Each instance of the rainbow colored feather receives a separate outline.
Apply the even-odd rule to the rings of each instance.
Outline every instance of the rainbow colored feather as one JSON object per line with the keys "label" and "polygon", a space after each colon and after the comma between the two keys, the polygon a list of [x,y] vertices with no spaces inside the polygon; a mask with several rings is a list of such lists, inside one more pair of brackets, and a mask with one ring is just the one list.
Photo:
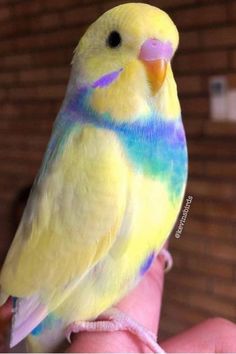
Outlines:
{"label": "rainbow colored feather", "polygon": [[[91,94],[91,89],[84,89],[79,91],[66,106],[66,115],[68,119],[81,124],[92,124],[98,128],[111,130],[118,135],[125,148],[127,155],[131,160],[137,170],[143,173],[154,177],[157,176],[160,180],[165,179],[170,175],[170,192],[178,197],[181,192],[183,184],[186,178],[187,168],[186,140],[181,117],[178,117],[174,120],[168,121],[163,117],[159,116],[154,110],[149,116],[139,117],[133,122],[129,123],[125,122],[120,123],[113,120],[109,114],[100,115],[89,107],[89,97]],[[173,164],[169,163],[173,160]],[[172,172],[174,169],[175,173]]]}
{"label": "rainbow colored feather", "polygon": [[[107,12],[90,27],[81,40],[75,52],[71,77],[64,102],[56,120],[48,147],[40,170],[35,182],[21,222],[1,272],[0,280],[2,304],[8,296],[14,296],[15,310],[11,340],[11,347],[27,336],[31,351],[55,351],[58,345],[63,341],[66,327],[72,322],[93,320],[124,297],[147,271],[170,234],[181,206],[187,178],[187,148],[177,91],[170,61],[178,45],[178,31],[166,13],[149,5],[135,3],[122,5]],[[114,29],[122,34],[122,42],[118,48],[109,47],[107,37]],[[157,60],[149,64],[149,57]]]}

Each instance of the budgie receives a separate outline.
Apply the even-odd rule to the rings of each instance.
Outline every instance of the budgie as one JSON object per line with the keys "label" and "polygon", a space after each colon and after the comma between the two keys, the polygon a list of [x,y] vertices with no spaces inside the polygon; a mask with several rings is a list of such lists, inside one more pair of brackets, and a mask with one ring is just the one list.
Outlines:
{"label": "budgie", "polygon": [[65,338],[75,331],[99,329],[99,320],[94,327],[94,322],[102,314],[108,314],[106,330],[115,330],[114,323],[120,322],[117,329],[127,329],[139,336],[153,351],[158,351],[159,347],[154,338],[133,320],[116,311],[115,305],[140,281],[165,243],[173,227],[182,204],[187,178],[187,149],[176,85],[171,66],[171,60],[178,46],[179,36],[176,26],[165,12],[153,6],[140,3],[131,3],[118,6],[106,12],[91,25],[84,34],[74,52],[71,74],[64,101],[54,124],[52,134],[39,172],[36,178],[20,224],[1,271],[0,280],[2,305],[11,296],[15,304],[10,343],[11,348],[27,337],[29,351],[54,351]]}

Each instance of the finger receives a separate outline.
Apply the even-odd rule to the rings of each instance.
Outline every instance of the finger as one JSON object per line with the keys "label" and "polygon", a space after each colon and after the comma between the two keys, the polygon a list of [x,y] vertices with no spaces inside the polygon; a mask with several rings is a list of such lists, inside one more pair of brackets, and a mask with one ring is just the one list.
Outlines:
{"label": "finger", "polygon": [[138,322],[150,330],[154,333],[157,333],[159,322],[161,306],[164,274],[163,270],[164,268],[164,260],[157,258],[147,274],[143,278],[138,286],[126,297],[122,300],[118,306],[124,312],[132,317]]}
{"label": "finger", "polygon": [[188,330],[173,337],[165,341],[161,344],[163,348],[166,352],[181,353],[231,353],[236,352],[236,344],[235,340],[236,336],[236,325],[230,321],[220,318],[214,318],[205,321],[193,327]]}
{"label": "finger", "polygon": [[9,344],[10,330],[12,314],[12,301],[13,300],[9,299],[8,300],[4,305],[0,307],[0,352],[8,352],[9,350]]}
{"label": "finger", "polygon": [[0,322],[6,322],[10,320],[12,316],[12,300],[10,297],[5,304],[0,307]]}
{"label": "finger", "polygon": [[[156,334],[158,326],[160,314],[163,280],[164,274],[163,276],[164,263],[162,259],[157,259],[147,274],[143,278],[137,287],[131,291],[131,293],[120,302],[117,307],[124,312],[133,318],[141,324]],[[149,348],[144,348],[138,339],[129,333],[121,331],[123,332],[105,333],[81,333],[73,337],[72,345],[67,350],[67,352],[140,352],[142,351],[149,352]]]}

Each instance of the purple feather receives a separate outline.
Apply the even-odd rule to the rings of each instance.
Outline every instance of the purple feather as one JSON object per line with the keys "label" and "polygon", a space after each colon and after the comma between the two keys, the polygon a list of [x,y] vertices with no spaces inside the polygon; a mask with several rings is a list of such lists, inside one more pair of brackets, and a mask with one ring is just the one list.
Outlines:
{"label": "purple feather", "polygon": [[99,87],[99,88],[108,86],[109,85],[117,78],[123,69],[122,68],[117,71],[112,72],[105,75],[101,77],[91,85],[93,86],[91,87],[95,88]]}

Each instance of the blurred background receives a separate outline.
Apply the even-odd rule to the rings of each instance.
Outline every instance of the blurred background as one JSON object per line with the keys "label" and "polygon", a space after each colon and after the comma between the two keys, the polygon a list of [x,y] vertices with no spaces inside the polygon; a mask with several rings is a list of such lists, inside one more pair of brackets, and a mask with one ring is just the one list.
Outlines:
{"label": "blurred background", "polygon": [[[160,335],[162,339],[174,334],[210,316],[220,316],[235,321],[236,315],[236,139],[236,1],[186,0],[152,0],[147,2],[166,10],[176,23],[180,31],[180,47],[173,64],[181,102],[188,141],[190,165],[189,178],[186,196],[191,195],[193,199],[184,228],[179,239],[175,238],[178,221],[171,239],[170,248],[174,258],[174,269],[166,276]],[[0,260],[3,261],[17,225],[31,185],[39,166],[49,138],[51,127],[63,98],[68,78],[73,50],[87,26],[106,10],[126,1],[88,0],[0,0],[0,236]]]}

